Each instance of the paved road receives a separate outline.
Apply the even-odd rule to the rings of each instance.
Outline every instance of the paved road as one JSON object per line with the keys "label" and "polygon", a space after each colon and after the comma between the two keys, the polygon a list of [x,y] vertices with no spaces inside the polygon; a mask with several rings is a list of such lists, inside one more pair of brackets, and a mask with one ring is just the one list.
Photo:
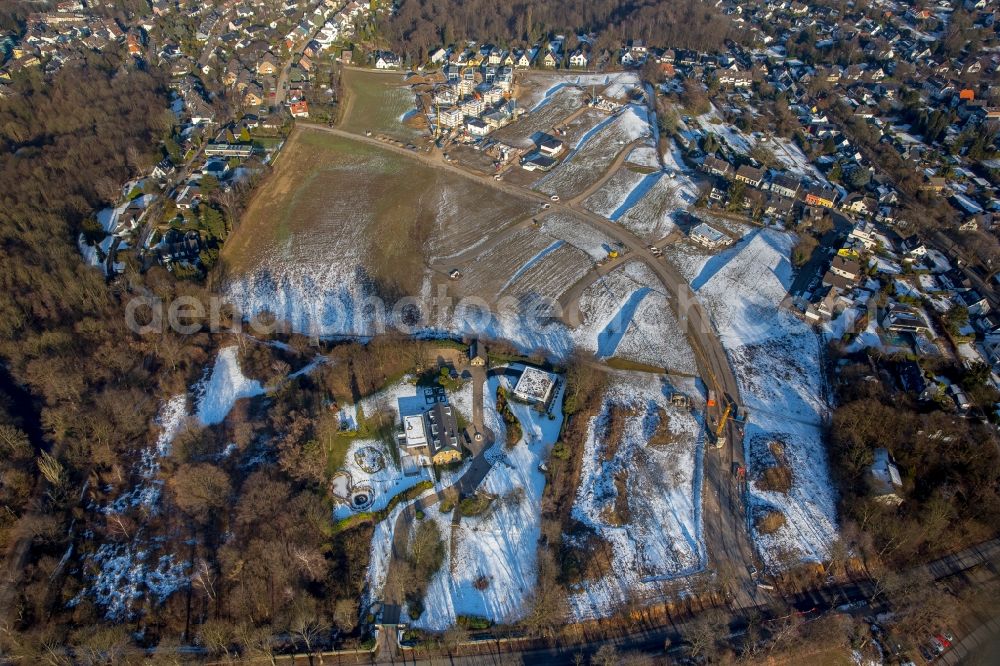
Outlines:
{"label": "paved road", "polygon": [[[275,95],[273,100],[265,100],[265,104],[269,104],[276,109],[281,107],[285,100],[286,88],[291,67],[301,59],[303,50],[319,31],[318,27],[300,42],[294,45],[290,50],[290,54],[282,66],[276,81]],[[318,1],[311,3],[303,16],[308,16],[316,7],[321,5],[322,3]],[[337,9],[342,8],[345,3],[342,3]]]}
{"label": "paved road", "polygon": [[[634,651],[663,656],[667,645],[677,643],[686,633],[694,620],[685,620],[637,630],[613,639],[601,639],[575,645],[538,648],[531,646],[520,651],[505,644],[501,653],[499,644],[494,643],[487,654],[446,658],[454,666],[490,666],[514,663],[543,666],[578,664],[577,655],[592,655],[603,645],[612,644],[624,651]],[[859,581],[805,591],[785,600],[790,607],[806,617],[812,618],[849,604],[849,612],[859,617],[884,610],[883,600],[876,598],[877,585],[870,581]],[[981,565],[995,569],[1000,568],[1000,539],[996,539],[912,569],[913,575],[921,577],[929,573],[934,580],[942,580]],[[981,629],[960,642],[964,649],[955,651],[955,656],[943,663],[961,663],[961,657],[969,650],[982,646],[990,635],[990,625],[998,626],[994,618],[983,618],[987,628]],[[380,654],[370,662],[381,664],[427,664],[442,663],[442,658],[414,658],[410,653],[405,660],[398,655]],[[747,613],[733,613],[729,625],[735,636],[740,635]],[[744,610],[755,608],[764,616],[769,616],[769,599],[763,598]],[[668,653],[677,653],[678,649],[668,649]]]}
{"label": "paved road", "polygon": [[[624,228],[572,202],[551,202],[546,195],[486,176],[479,176],[446,162],[437,154],[413,150],[372,137],[362,136],[333,127],[309,123],[299,125],[347,139],[373,145],[422,162],[429,166],[502,191],[512,196],[551,204],[550,210],[567,210],[614,241],[621,243],[629,250],[629,257],[645,262],[665,287],[679,321],[684,328],[695,354],[699,372],[708,388],[715,390],[720,399],[726,397],[737,405],[741,404],[738,384],[725,350],[713,325],[686,280],[677,268],[664,259],[653,256],[642,240]],[[725,429],[725,446],[718,450],[707,450],[705,457],[702,516],[709,565],[717,569],[724,566],[726,579],[731,583],[737,606],[753,605],[757,590],[746,567],[756,561],[748,534],[740,490],[734,482],[731,472],[733,463],[744,464],[742,432],[731,418]],[[709,428],[714,428],[722,413],[721,405],[708,411]]]}

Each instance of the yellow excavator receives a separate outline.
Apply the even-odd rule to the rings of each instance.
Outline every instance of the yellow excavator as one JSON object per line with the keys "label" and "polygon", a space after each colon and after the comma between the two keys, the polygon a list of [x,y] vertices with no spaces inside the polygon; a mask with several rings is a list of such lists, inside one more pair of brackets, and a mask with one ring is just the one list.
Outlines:
{"label": "yellow excavator", "polygon": [[726,442],[724,433],[727,423],[732,411],[732,404],[730,401],[726,407],[715,430],[715,448],[722,448]]}

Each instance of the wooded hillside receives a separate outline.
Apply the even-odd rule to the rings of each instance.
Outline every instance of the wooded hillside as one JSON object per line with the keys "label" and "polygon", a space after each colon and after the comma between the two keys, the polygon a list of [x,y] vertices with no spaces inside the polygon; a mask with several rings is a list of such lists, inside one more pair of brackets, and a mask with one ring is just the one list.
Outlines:
{"label": "wooded hillside", "polygon": [[421,59],[436,47],[471,40],[505,46],[530,45],[558,34],[567,36],[567,49],[577,48],[576,35],[595,33],[594,47],[599,51],[616,49],[630,40],[644,40],[648,45],[678,48],[715,49],[734,33],[731,22],[702,0],[679,0],[668,2],[657,0],[520,0],[504,3],[480,0],[400,0],[397,13],[388,21],[387,34],[397,52]]}

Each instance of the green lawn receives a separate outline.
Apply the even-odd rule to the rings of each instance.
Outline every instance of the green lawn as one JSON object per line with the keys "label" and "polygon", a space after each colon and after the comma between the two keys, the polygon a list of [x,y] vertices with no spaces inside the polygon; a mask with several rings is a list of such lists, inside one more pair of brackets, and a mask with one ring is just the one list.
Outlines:
{"label": "green lawn", "polygon": [[346,114],[340,124],[344,130],[361,134],[369,130],[375,134],[384,133],[403,138],[411,138],[417,136],[417,132],[405,126],[402,122],[403,115],[415,108],[414,93],[403,83],[402,75],[397,72],[390,73],[362,70],[344,70],[342,81],[347,95],[347,101],[344,108]]}

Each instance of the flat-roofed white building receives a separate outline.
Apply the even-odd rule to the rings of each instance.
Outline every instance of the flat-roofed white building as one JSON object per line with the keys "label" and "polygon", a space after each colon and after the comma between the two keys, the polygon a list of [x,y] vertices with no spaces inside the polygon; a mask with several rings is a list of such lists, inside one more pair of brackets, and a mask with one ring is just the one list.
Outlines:
{"label": "flat-roofed white building", "polygon": [[526,366],[514,388],[515,397],[526,402],[538,404],[547,404],[553,393],[557,380],[557,376],[534,367]]}
{"label": "flat-roofed white building", "polygon": [[440,125],[443,127],[452,128],[461,126],[464,120],[464,115],[459,107],[454,107],[447,109],[441,109],[438,120]]}
{"label": "flat-roofed white building", "polygon": [[409,448],[423,447],[427,445],[427,440],[423,416],[421,415],[412,415],[410,416],[405,416],[403,420],[404,432],[406,447]]}
{"label": "flat-roofed white building", "polygon": [[710,249],[715,249],[729,245],[733,241],[730,237],[711,226],[703,222],[693,228],[690,232],[690,239]]}

